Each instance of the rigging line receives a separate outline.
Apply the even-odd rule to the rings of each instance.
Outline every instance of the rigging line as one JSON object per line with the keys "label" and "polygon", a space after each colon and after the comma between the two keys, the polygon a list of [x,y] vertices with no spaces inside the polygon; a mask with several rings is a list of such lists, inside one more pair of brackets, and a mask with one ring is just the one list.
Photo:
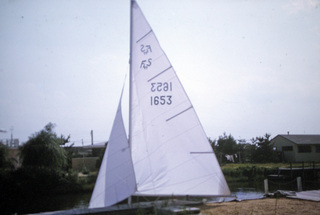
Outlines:
{"label": "rigging line", "polygon": [[142,40],[152,32],[152,29],[148,32],[138,40],[135,42],[137,43],[141,41]]}
{"label": "rigging line", "polygon": [[156,75],[148,80],[149,83],[151,81],[162,74],[168,70],[172,68],[171,64],[168,68],[161,72]]}
{"label": "rigging line", "polygon": [[190,107],[178,113],[171,117],[166,120],[167,122],[180,115],[192,108],[193,108],[192,104]]}

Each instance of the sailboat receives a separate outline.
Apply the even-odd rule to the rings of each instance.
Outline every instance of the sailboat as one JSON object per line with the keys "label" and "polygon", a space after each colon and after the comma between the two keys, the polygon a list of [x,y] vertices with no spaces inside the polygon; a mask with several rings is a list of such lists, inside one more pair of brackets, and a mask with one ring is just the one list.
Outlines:
{"label": "sailboat", "polygon": [[121,97],[107,147],[103,159],[91,199],[88,208],[95,208],[112,206],[132,196],[149,196],[153,197],[174,196],[179,197],[184,196],[211,197],[231,195],[230,191],[216,157],[195,111],[174,69],[158,41],[153,31],[135,0],[131,0],[130,44],[129,129],[129,137],[127,137],[121,111]]}

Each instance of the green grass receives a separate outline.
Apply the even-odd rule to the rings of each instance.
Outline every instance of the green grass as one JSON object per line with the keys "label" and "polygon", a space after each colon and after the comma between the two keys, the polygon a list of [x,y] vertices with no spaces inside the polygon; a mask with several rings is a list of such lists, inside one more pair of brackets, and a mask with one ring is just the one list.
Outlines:
{"label": "green grass", "polygon": [[[257,168],[265,168],[269,169],[280,168],[288,168],[290,167],[290,163],[228,163],[226,164],[222,164],[221,166],[222,170],[227,169],[235,170],[235,169],[243,167],[251,167],[255,166]],[[302,167],[302,162],[298,162],[300,163],[292,163],[292,167]],[[304,167],[312,167],[313,164],[310,162],[305,162],[304,165]],[[320,163],[315,163],[316,168],[317,167],[320,167]]]}
{"label": "green grass", "polygon": [[[273,174],[277,174],[278,168],[286,168],[290,167],[290,163],[258,163],[254,164],[250,163],[229,163],[221,165],[221,168],[228,183],[231,182],[238,182],[253,181],[266,179],[267,175]],[[294,163],[293,162],[292,167],[302,167],[302,163],[301,162],[299,163]],[[303,167],[312,167],[313,164],[309,162],[305,162]],[[314,166],[319,167],[320,163],[318,163]]]}
{"label": "green grass", "polygon": [[243,167],[249,167],[264,168],[271,169],[275,168],[284,167],[286,167],[290,165],[287,163],[258,163],[254,164],[250,163],[226,163],[228,164],[221,165],[222,170],[227,169],[235,170],[235,169]]}
{"label": "green grass", "polygon": [[239,163],[229,163],[221,166],[222,170],[226,179],[228,183],[231,182],[242,182],[259,180],[263,180],[268,174],[272,174],[276,172],[279,167],[282,167],[286,164],[276,163],[257,164],[243,163],[239,164]]}

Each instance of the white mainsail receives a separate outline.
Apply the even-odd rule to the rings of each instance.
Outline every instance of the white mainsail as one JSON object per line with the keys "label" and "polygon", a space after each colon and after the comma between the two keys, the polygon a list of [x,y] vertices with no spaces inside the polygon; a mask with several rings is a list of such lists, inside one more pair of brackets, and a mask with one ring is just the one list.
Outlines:
{"label": "white mainsail", "polygon": [[90,198],[89,208],[107,207],[115,204],[129,197],[134,193],[136,189],[136,185],[132,162],[131,156],[131,152],[127,138],[123,121],[121,107],[121,103],[122,93],[120,99],[120,100],[107,147],[101,164],[99,172],[91,199]]}
{"label": "white mainsail", "polygon": [[161,48],[153,31],[144,16],[137,3],[133,0],[131,7],[131,82],[131,105],[130,109],[131,115],[130,142],[137,187],[136,195],[148,195],[155,196],[168,195],[213,196],[230,195],[230,191],[215,155],[194,109],[173,68],[164,52]]}
{"label": "white mainsail", "polygon": [[161,48],[154,33],[136,2],[131,0],[130,82],[129,133],[129,146],[125,132],[121,112],[121,98],[110,137],[90,203],[90,207],[106,207],[116,203],[132,195],[157,196],[227,196],[231,194],[218,162],[195,111],[172,66],[167,57]]}

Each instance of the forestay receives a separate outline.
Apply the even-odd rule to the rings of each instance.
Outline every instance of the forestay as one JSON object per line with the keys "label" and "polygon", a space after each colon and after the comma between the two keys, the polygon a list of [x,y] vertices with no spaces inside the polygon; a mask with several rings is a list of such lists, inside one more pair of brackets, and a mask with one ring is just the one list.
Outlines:
{"label": "forestay", "polygon": [[129,131],[130,137],[130,144],[132,148],[132,156],[137,186],[136,195],[160,196],[167,195],[214,196],[231,195],[223,174],[194,109],[166,55],[161,48],[153,31],[145,18],[136,2],[132,0],[131,17],[131,75],[130,82],[131,97],[130,116],[131,122]]}

